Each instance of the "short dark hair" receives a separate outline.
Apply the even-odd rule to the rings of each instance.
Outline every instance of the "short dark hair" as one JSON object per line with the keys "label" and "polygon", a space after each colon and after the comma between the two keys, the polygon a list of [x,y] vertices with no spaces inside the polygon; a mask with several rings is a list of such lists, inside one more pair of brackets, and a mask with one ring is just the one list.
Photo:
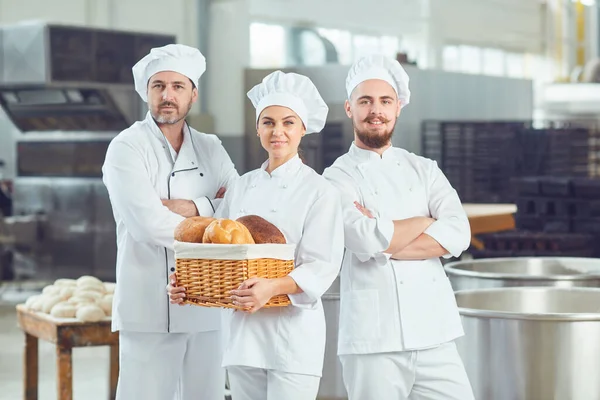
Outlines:
{"label": "short dark hair", "polygon": [[188,78],[192,85],[192,90],[195,89],[196,89],[196,84],[189,78]]}

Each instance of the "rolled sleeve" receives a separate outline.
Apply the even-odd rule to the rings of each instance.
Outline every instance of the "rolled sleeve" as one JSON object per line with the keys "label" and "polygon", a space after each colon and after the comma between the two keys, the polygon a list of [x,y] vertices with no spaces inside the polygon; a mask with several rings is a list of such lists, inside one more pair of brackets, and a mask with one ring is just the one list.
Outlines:
{"label": "rolled sleeve", "polygon": [[389,246],[393,237],[394,229],[394,225],[393,220],[379,216],[370,219],[357,210],[354,204],[355,201],[364,202],[356,184],[350,175],[338,168],[334,167],[330,167],[324,172],[323,176],[330,181],[339,192],[341,197],[344,226],[344,236],[345,246],[348,250],[356,255],[359,260],[364,261],[374,257],[386,257],[382,254]]}
{"label": "rolled sleeve", "polygon": [[217,207],[208,197],[204,196],[193,200],[193,201],[196,206],[199,215],[205,217],[212,217],[216,211]]}
{"label": "rolled sleeve", "polygon": [[108,192],[112,207],[120,217],[130,235],[137,241],[173,249],[174,237],[174,231],[179,223],[183,221],[183,217],[172,212],[163,205],[152,185],[150,178],[145,170],[143,158],[136,148],[129,143],[115,139],[109,146],[103,166],[103,180]]}
{"label": "rolled sleeve", "polygon": [[[390,219],[377,218],[374,229],[373,229],[375,238],[374,243],[368,244],[362,248],[368,250],[370,245],[372,251],[369,252],[355,253],[356,257],[362,262],[365,262],[374,257],[377,261],[384,262],[390,259],[391,254],[383,253],[382,249],[387,249],[390,245],[394,232],[394,222]],[[349,233],[346,229],[345,235],[357,235],[356,231],[350,231]],[[357,244],[354,248],[358,248],[361,246]]]}
{"label": "rolled sleeve", "polygon": [[[331,186],[327,193],[318,198],[310,209],[305,221],[303,235],[297,247],[296,267],[289,275],[296,283],[303,292],[289,295],[292,305],[300,308],[315,309],[321,297],[329,288],[338,275],[340,269],[344,251],[343,224],[342,215],[338,193]],[[327,224],[322,223],[327,220]]]}
{"label": "rolled sleeve", "polygon": [[471,232],[469,222],[458,195],[445,176],[437,166],[436,161],[431,161],[430,169],[429,204],[429,208],[431,215],[436,221],[427,228],[424,233],[430,236],[449,252],[444,258],[459,257],[469,246],[471,238]]}

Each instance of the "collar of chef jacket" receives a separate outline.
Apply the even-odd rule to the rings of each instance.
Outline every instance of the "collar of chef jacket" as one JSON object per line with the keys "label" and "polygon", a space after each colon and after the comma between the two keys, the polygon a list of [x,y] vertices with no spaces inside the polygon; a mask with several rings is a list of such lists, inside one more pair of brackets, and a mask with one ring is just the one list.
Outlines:
{"label": "collar of chef jacket", "polygon": [[[277,168],[271,172],[270,177],[285,177],[295,173],[300,169],[303,164],[302,160],[300,159],[297,153],[295,156],[282,165]],[[267,160],[260,166],[266,176],[270,176],[266,171],[269,161]]]}
{"label": "collar of chef jacket", "polygon": [[173,167],[173,171],[180,171],[198,168],[197,156],[192,141],[192,136],[188,125],[186,122],[183,127],[184,135],[182,145],[179,152],[176,157],[173,157],[172,151],[172,147],[169,142],[156,123],[150,112],[148,112],[145,121],[151,132],[155,136],[163,143],[163,147],[174,165]]}
{"label": "collar of chef jacket", "polygon": [[404,167],[406,163],[405,155],[408,153],[404,150],[391,146],[383,152],[381,156],[374,151],[360,148],[353,142],[348,152],[351,158],[355,161],[357,166],[361,169],[372,163],[384,163],[382,164],[371,164],[376,165],[384,166],[385,164],[392,163],[396,164],[401,167]]}

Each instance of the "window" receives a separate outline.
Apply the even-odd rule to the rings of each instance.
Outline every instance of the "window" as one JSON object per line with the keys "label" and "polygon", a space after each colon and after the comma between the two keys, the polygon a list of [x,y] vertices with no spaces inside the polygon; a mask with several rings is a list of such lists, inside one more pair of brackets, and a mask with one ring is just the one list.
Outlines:
{"label": "window", "polygon": [[513,53],[507,53],[505,58],[506,62],[506,76],[516,78],[521,78],[525,77],[524,60],[523,54]]}
{"label": "window", "polygon": [[483,70],[483,74],[497,76],[504,76],[505,72],[505,65],[504,58],[505,54],[503,50],[491,48],[484,48],[482,54]]}
{"label": "window", "polygon": [[332,29],[319,28],[317,31],[319,34],[331,42],[335,47],[338,54],[338,60],[340,64],[346,65],[350,65],[354,61],[353,57],[352,38],[352,34],[348,31]]}
{"label": "window", "polygon": [[286,32],[284,27],[279,25],[272,25],[260,23],[252,23],[250,26],[250,65],[254,68],[282,68],[286,66]]}
{"label": "window", "polygon": [[460,55],[460,70],[467,73],[479,74],[482,73],[482,60],[481,49],[477,47],[463,45],[459,47]]}
{"label": "window", "polygon": [[443,69],[448,71],[459,72],[460,70],[460,54],[458,46],[446,46],[443,48],[442,61],[443,65]]}

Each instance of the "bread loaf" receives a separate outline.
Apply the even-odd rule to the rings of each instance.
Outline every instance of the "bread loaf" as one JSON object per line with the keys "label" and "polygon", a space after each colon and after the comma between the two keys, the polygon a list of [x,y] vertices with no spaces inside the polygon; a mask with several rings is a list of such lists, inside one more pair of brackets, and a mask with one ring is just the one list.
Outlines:
{"label": "bread loaf", "polygon": [[256,244],[274,243],[275,244],[285,244],[286,242],[285,238],[281,231],[274,225],[263,218],[256,215],[249,215],[238,218],[237,221],[243,224],[248,229]]}
{"label": "bread loaf", "polygon": [[207,226],[215,220],[214,218],[197,216],[198,217],[193,217],[187,218],[178,225],[175,231],[174,235],[176,240],[181,242],[198,243],[202,243],[204,234]]}
{"label": "bread loaf", "polygon": [[250,233],[246,227],[239,222],[227,219],[218,219],[214,221],[206,228],[203,239],[203,243],[228,244],[253,244],[255,243]]}

